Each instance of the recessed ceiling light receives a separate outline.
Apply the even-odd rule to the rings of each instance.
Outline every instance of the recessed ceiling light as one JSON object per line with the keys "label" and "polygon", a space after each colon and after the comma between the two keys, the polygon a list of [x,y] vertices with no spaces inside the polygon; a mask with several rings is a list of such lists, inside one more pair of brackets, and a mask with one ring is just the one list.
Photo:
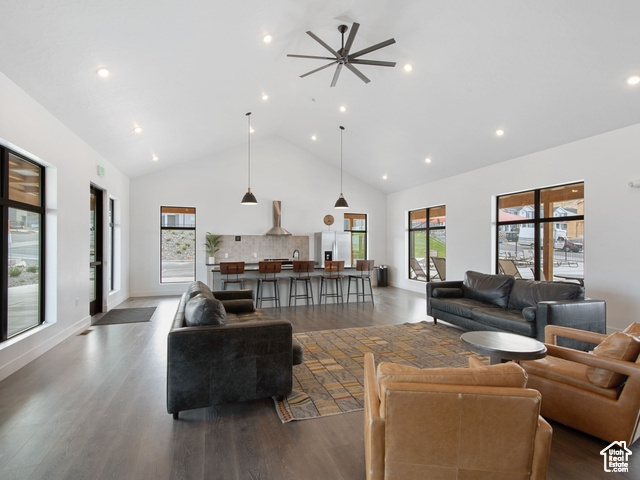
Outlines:
{"label": "recessed ceiling light", "polygon": [[340,112],[346,112],[346,106],[343,105],[339,107]]}
{"label": "recessed ceiling light", "polygon": [[134,127],[133,130],[134,132],[139,134],[140,133],[143,131],[142,127],[138,126]]}
{"label": "recessed ceiling light", "polygon": [[266,34],[263,38],[263,42],[268,44],[269,43],[272,41],[272,36],[270,34]]}
{"label": "recessed ceiling light", "polygon": [[311,140],[315,141],[317,140],[317,136],[315,134],[311,136]]}
{"label": "recessed ceiling light", "polygon": [[627,79],[627,83],[630,85],[636,85],[640,83],[640,76],[636,75],[635,75],[633,76],[632,76]]}
{"label": "recessed ceiling light", "polygon": [[411,64],[405,64],[404,67],[404,71],[407,72],[411,72],[413,68]]}
{"label": "recessed ceiling light", "polygon": [[504,131],[503,129],[500,129],[496,130],[495,134],[498,136],[503,136],[505,132]]}
{"label": "recessed ceiling light", "polygon": [[100,77],[105,78],[109,76],[110,74],[109,70],[107,68],[101,67],[96,72]]}
{"label": "recessed ceiling light", "polygon": [[160,159],[156,156],[158,155],[152,154],[152,161],[156,162]]}
{"label": "recessed ceiling light", "polygon": [[265,101],[267,101],[269,99],[269,95],[265,93],[262,96],[262,100]]}
{"label": "recessed ceiling light", "polygon": [[432,158],[428,157],[426,158],[425,159],[425,163],[430,164],[432,160],[430,159]]}
{"label": "recessed ceiling light", "polygon": [[254,133],[254,128],[252,127],[250,127],[249,131],[250,133]]}
{"label": "recessed ceiling light", "polygon": [[383,180],[387,180],[388,179],[388,175],[386,174],[385,173],[382,177]]}

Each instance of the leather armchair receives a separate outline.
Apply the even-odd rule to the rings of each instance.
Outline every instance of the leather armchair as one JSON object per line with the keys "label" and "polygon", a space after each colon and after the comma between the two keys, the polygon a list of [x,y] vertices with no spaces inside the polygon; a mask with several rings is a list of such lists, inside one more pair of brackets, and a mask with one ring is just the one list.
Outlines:
{"label": "leather armchair", "polygon": [[454,478],[471,478],[482,480],[545,479],[547,471],[552,433],[551,427],[540,415],[540,393],[526,388],[526,372],[514,362],[489,366],[482,365],[476,358],[470,358],[470,368],[446,368],[420,369],[382,362],[376,373],[373,354],[367,353],[365,357],[365,416],[364,420],[366,475],[367,480],[395,479]]}
{"label": "leather armchair", "polygon": [[[548,356],[540,360],[520,362],[529,375],[528,386],[537,390],[542,394],[542,415],[546,418],[556,421],[609,442],[618,441],[626,441],[629,446],[640,437],[639,425],[640,417],[640,357],[632,361],[624,361],[557,346],[560,338],[568,338],[600,345],[608,336],[603,334],[557,326],[547,326],[545,330],[545,341]],[[589,366],[620,374],[624,377],[621,384],[606,388],[594,384],[590,377]]]}

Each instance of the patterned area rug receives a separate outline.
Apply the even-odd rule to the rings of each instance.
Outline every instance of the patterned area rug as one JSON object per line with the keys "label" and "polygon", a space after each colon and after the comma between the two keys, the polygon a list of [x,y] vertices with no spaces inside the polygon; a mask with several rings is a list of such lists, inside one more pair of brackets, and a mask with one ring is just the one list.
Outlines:
{"label": "patterned area rug", "polygon": [[304,345],[304,364],[293,366],[293,392],[280,401],[274,397],[277,412],[283,423],[362,410],[364,393],[363,376],[364,353],[371,352],[375,354],[376,364],[385,361],[425,368],[430,367],[467,367],[468,357],[474,355],[461,346],[459,339],[462,331],[449,327],[426,322],[385,326],[356,328],[300,333],[293,336]]}

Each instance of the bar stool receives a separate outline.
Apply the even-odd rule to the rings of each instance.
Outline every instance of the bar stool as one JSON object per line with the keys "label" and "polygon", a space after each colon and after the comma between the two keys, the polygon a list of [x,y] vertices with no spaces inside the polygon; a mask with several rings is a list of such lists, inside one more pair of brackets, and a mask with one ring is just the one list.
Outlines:
{"label": "bar stool", "polygon": [[[348,286],[347,303],[348,303],[351,295],[350,290],[352,281],[355,281],[356,288],[355,291],[357,301],[358,303],[361,295],[364,303],[365,301],[365,297],[370,295],[372,303],[374,303],[374,301],[372,289],[371,276],[374,266],[374,260],[356,260],[356,270],[357,274],[348,276]],[[365,285],[365,281],[368,282],[370,293],[366,295]],[[362,287],[362,291],[360,293],[360,283]]]}
{"label": "bar stool", "polygon": [[[257,292],[256,297],[256,303],[261,309],[263,300],[270,301],[275,301],[275,306],[280,308],[279,283],[279,279],[276,275],[281,272],[282,262],[270,261],[260,261],[258,265],[260,274],[262,274],[263,278],[258,278]],[[265,283],[273,285],[273,296],[269,297],[265,297],[263,294],[263,288]]]}
{"label": "bar stool", "polygon": [[[293,261],[293,272],[297,275],[290,276],[289,301],[289,305],[290,307],[292,297],[294,300],[294,306],[297,306],[297,298],[305,298],[307,306],[310,299],[313,307],[314,306],[311,271],[312,273],[314,271],[315,263],[314,261]],[[305,292],[298,295],[298,283],[303,282],[305,288]]]}
{"label": "bar stool", "polygon": [[222,290],[226,290],[226,284],[240,284],[240,289],[244,289],[244,279],[239,275],[244,273],[245,267],[245,262],[220,262],[220,270],[221,276],[224,275],[227,277],[221,279]]}
{"label": "bar stool", "polygon": [[[339,273],[344,271],[344,260],[338,261],[325,261],[324,274],[320,276],[320,286],[319,303],[322,303],[322,298],[324,294],[325,304],[326,305],[328,296],[336,298],[336,303],[339,298],[341,303],[344,303],[343,294],[343,287],[342,282],[344,277],[345,276]],[[335,286],[334,293],[329,293],[329,281],[335,281]]]}

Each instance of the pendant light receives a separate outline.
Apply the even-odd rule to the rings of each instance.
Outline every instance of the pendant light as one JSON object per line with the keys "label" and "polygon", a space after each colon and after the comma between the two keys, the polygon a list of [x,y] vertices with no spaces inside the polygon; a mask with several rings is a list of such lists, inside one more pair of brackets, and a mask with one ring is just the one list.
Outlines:
{"label": "pendant light", "polygon": [[340,188],[341,192],[339,197],[334,206],[334,208],[339,209],[345,209],[350,208],[342,192],[343,182],[343,135],[344,127],[340,125],[340,136],[341,140],[340,155],[341,162],[340,171],[340,179],[341,177],[340,184],[341,184]]}
{"label": "pendant light", "polygon": [[250,149],[251,127],[251,122],[250,120],[251,112],[246,113],[248,121],[248,188],[247,192],[243,197],[241,203],[243,205],[257,205],[258,203],[256,198],[251,191],[250,184],[250,162],[251,156]]}

